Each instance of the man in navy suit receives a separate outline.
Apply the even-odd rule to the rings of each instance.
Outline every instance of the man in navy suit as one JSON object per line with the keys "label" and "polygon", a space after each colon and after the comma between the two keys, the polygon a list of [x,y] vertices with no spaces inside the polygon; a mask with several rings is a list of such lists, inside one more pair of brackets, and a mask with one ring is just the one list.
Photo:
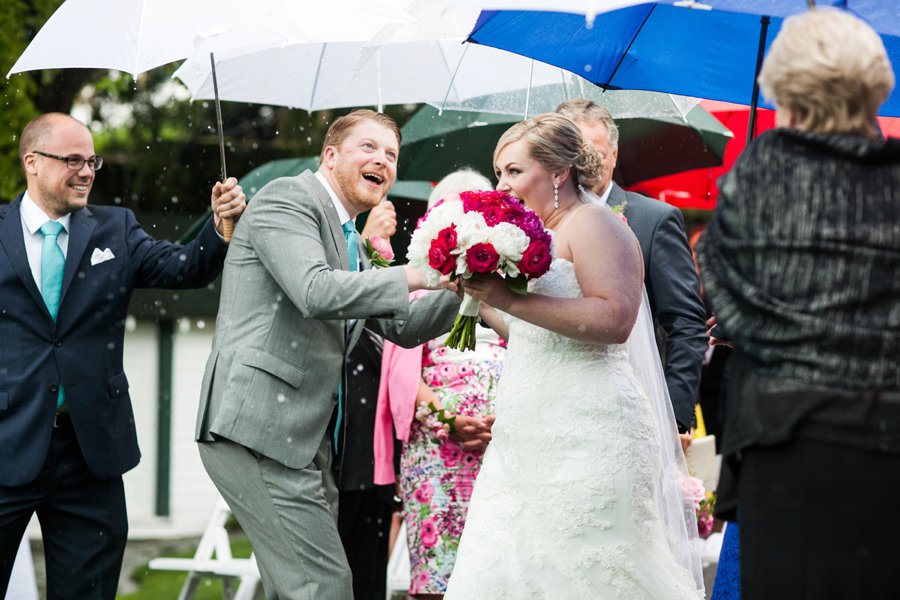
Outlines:
{"label": "man in navy suit", "polygon": [[625,191],[612,180],[618,154],[618,129],[608,110],[587,99],[566,101],[555,111],[575,121],[584,136],[604,157],[603,177],[594,192],[611,207],[624,206],[624,216],[639,242],[644,258],[645,283],[663,362],[667,384],[683,447],[690,444],[689,432],[694,420],[694,407],[697,400],[701,367],[708,340],[706,333],[706,311],[700,295],[700,286],[685,231],[684,220],[679,210],[663,202],[632,192]]}
{"label": "man in navy suit", "polygon": [[122,474],[137,465],[140,456],[123,360],[124,326],[132,290],[140,287],[193,288],[208,285],[221,271],[227,247],[220,234],[222,217],[238,217],[246,206],[243,193],[233,178],[212,187],[213,218],[193,242],[183,246],[153,239],[140,227],[131,211],[122,207],[88,206],[88,195],[102,159],[95,155],[91,133],[82,123],[59,112],[37,117],[22,131],[20,153],[28,189],[10,204],[0,208],[0,597],[5,595],[19,542],[32,515],[36,512],[41,524],[47,569],[47,599],[114,599],[126,541],[127,523]]}

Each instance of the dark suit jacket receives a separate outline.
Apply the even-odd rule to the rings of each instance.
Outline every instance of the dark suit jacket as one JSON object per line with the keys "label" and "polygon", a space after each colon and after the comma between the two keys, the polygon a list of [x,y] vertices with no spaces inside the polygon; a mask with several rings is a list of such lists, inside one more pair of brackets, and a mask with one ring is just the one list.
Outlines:
{"label": "dark suit jacket", "polygon": [[706,312],[700,294],[699,282],[686,236],[683,218],[679,210],[663,202],[632,192],[627,192],[614,183],[607,204],[612,207],[627,202],[624,213],[629,226],[637,237],[644,257],[645,282],[664,366],[666,379],[676,420],[682,428],[690,427],[694,419],[694,406],[697,400],[702,361],[707,346],[706,325]]}
{"label": "dark suit jacket", "polygon": [[[99,478],[113,478],[136,466],[140,458],[130,397],[123,367],[123,342],[128,303],[135,287],[193,288],[209,284],[221,270],[227,248],[209,222],[194,241],[184,246],[153,239],[139,226],[132,211],[120,207],[90,206],[71,214],[66,266],[56,324],[49,315],[29,266],[23,238],[19,198],[0,209],[0,486],[22,486],[36,479],[48,453],[56,405],[57,385],[62,381],[75,432],[89,470]],[[110,250],[115,258],[92,266],[90,259],[95,249]]]}

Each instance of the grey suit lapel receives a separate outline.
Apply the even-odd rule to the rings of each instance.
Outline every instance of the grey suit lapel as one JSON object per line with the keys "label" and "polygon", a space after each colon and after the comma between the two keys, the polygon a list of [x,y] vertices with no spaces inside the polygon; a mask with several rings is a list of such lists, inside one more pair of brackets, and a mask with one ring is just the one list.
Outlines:
{"label": "grey suit lapel", "polygon": [[326,222],[330,230],[335,247],[340,257],[345,270],[349,270],[349,258],[339,216],[327,191],[311,171],[306,171],[298,177],[303,178],[311,191],[313,199],[318,202],[326,218]]}
{"label": "grey suit lapel", "polygon": [[[300,176],[308,181],[314,200],[319,203],[325,217],[344,270],[349,270],[349,257],[340,218],[328,192],[312,172],[306,172]],[[354,346],[364,328],[364,320],[357,320],[347,333],[348,343],[346,349],[346,353]],[[363,264],[363,268],[368,268],[366,255],[364,249],[360,249],[359,255]]]}

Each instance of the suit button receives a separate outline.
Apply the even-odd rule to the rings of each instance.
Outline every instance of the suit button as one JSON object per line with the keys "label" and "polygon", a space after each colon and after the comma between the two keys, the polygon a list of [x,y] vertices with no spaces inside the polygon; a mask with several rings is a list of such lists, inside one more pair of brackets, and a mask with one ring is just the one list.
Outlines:
{"label": "suit button", "polygon": [[53,343],[56,348],[60,348],[63,344],[61,340],[57,340]]}
{"label": "suit button", "polygon": [[52,393],[57,393],[59,389],[59,386],[56,384],[51,384],[49,387],[49,391]]}

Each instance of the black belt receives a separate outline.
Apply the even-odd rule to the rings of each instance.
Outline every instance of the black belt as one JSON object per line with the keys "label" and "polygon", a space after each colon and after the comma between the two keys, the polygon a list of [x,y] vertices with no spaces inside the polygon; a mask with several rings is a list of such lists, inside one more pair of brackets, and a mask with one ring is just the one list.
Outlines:
{"label": "black belt", "polygon": [[71,416],[69,411],[61,411],[55,413],[53,424],[53,428],[56,429],[71,428],[72,426]]}

